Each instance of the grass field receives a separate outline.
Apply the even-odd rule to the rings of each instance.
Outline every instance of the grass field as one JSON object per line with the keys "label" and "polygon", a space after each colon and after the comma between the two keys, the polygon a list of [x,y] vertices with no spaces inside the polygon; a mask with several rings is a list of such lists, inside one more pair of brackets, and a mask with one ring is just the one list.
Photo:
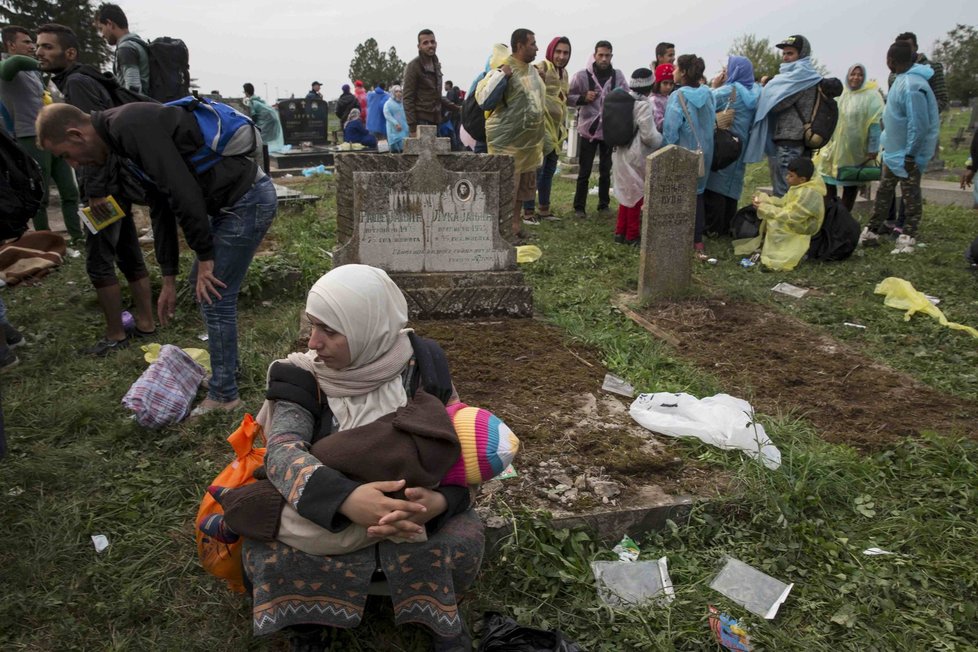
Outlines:
{"label": "grass field", "polygon": [[[503,610],[529,625],[561,629],[589,650],[711,650],[705,610],[712,602],[745,621],[764,650],[966,650],[978,646],[978,573],[975,569],[978,454],[974,442],[933,432],[869,456],[823,442],[804,419],[783,413],[762,419],[785,459],[780,471],[769,472],[732,454],[688,443],[682,451],[735,472],[737,492],[695,508],[689,523],[641,539],[644,560],[667,555],[678,598],[668,607],[612,612],[596,599],[589,561],[614,556],[584,532],[551,531],[537,514],[513,513],[513,534],[485,569],[465,608],[470,618],[487,609]],[[103,360],[86,359],[74,351],[99,337],[98,309],[78,258],[36,286],[3,291],[12,322],[27,331],[32,345],[19,351],[23,363],[2,378],[9,454],[0,465],[0,650],[285,650],[284,638],[252,639],[248,604],[199,570],[191,522],[204,488],[229,459],[225,437],[236,424],[231,416],[216,415],[155,433],[136,426],[119,402],[146,365],[135,347]],[[919,316],[908,322],[872,293],[876,283],[890,275],[904,277],[927,294],[936,295],[950,320],[978,326],[978,284],[960,254],[978,231],[977,212],[927,205],[920,238],[928,246],[905,258],[880,249],[835,265],[809,266],[778,275],[740,268],[726,241],[709,241],[707,247],[721,262],[695,270],[695,292],[750,299],[772,310],[791,314],[944,392],[978,401],[978,341]],[[545,257],[525,269],[541,317],[597,349],[611,371],[628,379],[641,391],[686,391],[702,396],[724,390],[715,378],[697,369],[610,308],[611,297],[636,288],[637,251],[612,244],[610,222],[567,219],[533,228]],[[274,251],[253,265],[241,304],[242,396],[257,409],[267,363],[291,350],[305,289],[328,268],[335,224],[334,181],[316,179],[306,187],[325,196],[317,206],[280,214],[270,233]],[[725,555],[734,556],[785,581],[796,584],[775,621],[756,619],[707,588]],[[341,639],[340,650],[424,650],[419,632],[399,633],[379,620]],[[176,325],[161,332],[163,342],[196,347],[204,329],[188,297],[183,296]],[[786,303],[768,290],[780,280],[820,290],[816,297]],[[559,213],[570,214],[572,182],[558,180],[553,204]],[[106,534],[111,547],[97,555],[89,538]],[[869,558],[860,551],[875,546],[900,554]],[[763,183],[764,170],[754,169],[749,184]],[[867,330],[847,329],[843,321],[860,321]]]}

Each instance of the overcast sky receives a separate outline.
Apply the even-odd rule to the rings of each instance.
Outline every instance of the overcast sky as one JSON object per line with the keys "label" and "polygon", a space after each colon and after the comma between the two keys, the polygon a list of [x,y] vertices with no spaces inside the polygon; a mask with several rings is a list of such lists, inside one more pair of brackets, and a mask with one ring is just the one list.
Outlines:
{"label": "overcast sky", "polygon": [[570,70],[583,68],[596,40],[607,39],[614,45],[614,65],[628,75],[636,68],[650,65],[657,41],[675,42],[678,54],[695,53],[705,58],[709,78],[723,65],[734,38],[749,32],[775,43],[781,38],[798,32],[811,40],[814,56],[840,79],[853,62],[865,63],[870,77],[886,81],[885,54],[896,33],[914,30],[925,53],[957,23],[978,25],[978,0],[738,0],[697,0],[666,2],[626,0],[567,0],[544,2],[500,0],[486,3],[461,0],[328,2],[323,0],[245,0],[205,2],[198,0],[117,0],[127,13],[131,28],[145,38],[169,36],[182,38],[189,46],[191,73],[205,93],[215,88],[226,96],[240,96],[242,83],[250,81],[265,98],[304,96],[314,78],[324,84],[323,95],[334,100],[346,79],[355,46],[372,36],[384,51],[393,45],[405,63],[416,55],[417,31],[426,27],[434,30],[445,77],[466,89],[483,66],[494,42],[508,42],[513,29],[524,27],[534,31],[541,48],[539,59],[552,36],[567,35],[573,46]]}

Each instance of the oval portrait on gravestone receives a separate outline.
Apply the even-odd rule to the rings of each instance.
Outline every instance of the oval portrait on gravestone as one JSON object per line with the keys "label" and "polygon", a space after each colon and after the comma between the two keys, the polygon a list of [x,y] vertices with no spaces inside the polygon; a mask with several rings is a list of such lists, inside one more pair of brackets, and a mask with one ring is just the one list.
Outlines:
{"label": "oval portrait on gravestone", "polygon": [[455,184],[453,193],[456,200],[464,202],[471,200],[474,194],[472,185],[470,181],[464,179],[459,181]]}
{"label": "oval portrait on gravestone", "polygon": [[314,101],[310,105],[310,109],[314,111],[318,110],[318,103]]}
{"label": "oval portrait on gravestone", "polygon": [[288,109],[291,111],[295,111],[296,109],[296,104],[293,102],[288,105]]}

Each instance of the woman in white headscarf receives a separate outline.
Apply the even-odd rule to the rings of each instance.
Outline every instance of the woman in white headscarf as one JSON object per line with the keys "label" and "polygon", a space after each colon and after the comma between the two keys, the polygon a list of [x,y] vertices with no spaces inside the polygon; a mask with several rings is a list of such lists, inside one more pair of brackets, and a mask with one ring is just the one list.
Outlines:
{"label": "woman in white headscarf", "polygon": [[[405,405],[420,385],[447,403],[458,401],[446,372],[435,373],[444,355],[435,343],[417,337],[406,327],[408,312],[404,296],[383,270],[364,265],[344,265],[321,277],[307,295],[306,314],[312,325],[308,353],[294,354],[270,367],[268,400],[258,418],[268,424],[265,466],[268,478],[291,507],[304,517],[335,533],[353,524],[363,525],[378,544],[337,556],[311,556],[282,543],[245,540],[242,563],[253,590],[254,634],[263,636],[288,626],[292,631],[293,649],[313,650],[326,649],[323,638],[333,628],[350,628],[360,624],[369,586],[380,568],[391,590],[396,623],[419,622],[432,630],[435,650],[470,645],[458,609],[455,596],[475,580],[481,561],[484,541],[481,522],[470,508],[470,491],[464,487],[427,488],[406,486],[396,477],[384,482],[358,483],[319,462],[309,451],[313,441],[330,433],[367,424]],[[396,545],[384,537],[411,538],[423,533],[428,541]],[[403,491],[403,500],[388,495]]]}

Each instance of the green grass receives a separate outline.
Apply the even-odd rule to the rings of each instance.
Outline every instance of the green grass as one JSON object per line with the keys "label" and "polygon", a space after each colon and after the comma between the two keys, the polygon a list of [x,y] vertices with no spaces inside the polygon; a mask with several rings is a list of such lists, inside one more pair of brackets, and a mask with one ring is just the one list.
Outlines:
{"label": "green grass", "polygon": [[[516,512],[512,535],[486,567],[465,608],[470,617],[487,608],[502,609],[528,625],[560,628],[591,650],[710,650],[705,607],[714,602],[747,622],[764,649],[929,650],[974,648],[978,635],[974,562],[978,542],[975,445],[934,434],[868,457],[821,441],[808,423],[784,416],[764,421],[785,459],[781,470],[771,473],[732,454],[684,442],[682,453],[734,472],[736,493],[695,508],[690,523],[642,538],[643,559],[667,555],[678,597],[669,607],[611,612],[595,596],[588,562],[614,556],[585,533],[553,532],[535,515]],[[228,461],[227,433],[237,424],[223,414],[159,432],[145,431],[128,418],[118,401],[146,365],[135,347],[104,360],[85,359],[74,352],[100,336],[99,316],[81,259],[73,259],[38,286],[4,291],[12,322],[27,330],[33,345],[21,351],[22,364],[2,378],[10,453],[0,466],[0,587],[0,650],[283,650],[284,641],[252,639],[247,601],[226,591],[197,567],[192,520],[205,486]],[[929,294],[938,295],[950,319],[978,326],[974,278],[962,268],[961,252],[975,232],[973,211],[926,206],[922,234],[929,247],[907,258],[876,251],[833,266],[803,266],[788,274],[764,274],[738,267],[725,241],[707,243],[721,263],[696,268],[694,293],[721,293],[791,314],[944,391],[973,399],[978,396],[974,370],[978,342],[918,316],[908,323],[871,291],[887,275],[903,276]],[[568,219],[534,228],[545,257],[524,268],[542,317],[597,349],[609,368],[641,389],[711,394],[724,389],[719,380],[690,365],[610,307],[613,297],[636,288],[637,252],[612,244],[609,221]],[[304,289],[328,267],[335,227],[332,179],[313,179],[303,185],[327,196],[318,206],[280,214],[270,233],[276,251],[255,261],[241,304],[242,395],[250,406],[259,405],[267,363],[287,352],[295,338]],[[724,555],[734,556],[796,586],[776,620],[763,623],[707,588]],[[404,635],[379,619],[341,638],[342,650],[423,650],[423,635],[411,629]],[[162,332],[164,342],[199,347],[202,325],[186,295],[175,325]],[[780,279],[820,291],[800,302],[782,298],[768,290]],[[569,215],[573,183],[559,180],[552,205]],[[901,553],[900,557],[864,557],[861,550],[874,546]],[[97,555],[90,540],[92,534],[106,534],[112,546]],[[867,331],[847,330],[841,321],[865,322]],[[751,169],[749,184],[764,182],[763,169]]]}

